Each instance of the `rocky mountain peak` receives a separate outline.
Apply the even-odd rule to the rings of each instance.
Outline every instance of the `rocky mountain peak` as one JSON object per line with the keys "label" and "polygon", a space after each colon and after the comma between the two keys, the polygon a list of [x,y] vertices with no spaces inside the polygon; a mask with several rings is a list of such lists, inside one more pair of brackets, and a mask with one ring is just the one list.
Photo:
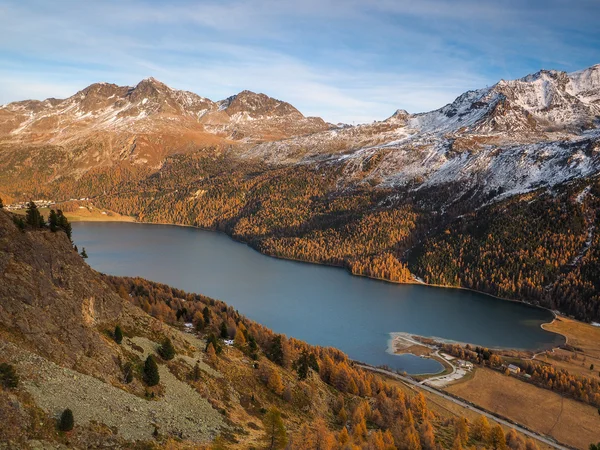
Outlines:
{"label": "rocky mountain peak", "polygon": [[292,116],[300,119],[305,118],[297,109],[288,103],[273,98],[261,93],[255,93],[249,90],[245,90],[235,95],[230,97],[219,103],[220,109],[226,111],[228,115],[232,116],[237,115],[246,115],[252,119],[268,117],[275,117]]}

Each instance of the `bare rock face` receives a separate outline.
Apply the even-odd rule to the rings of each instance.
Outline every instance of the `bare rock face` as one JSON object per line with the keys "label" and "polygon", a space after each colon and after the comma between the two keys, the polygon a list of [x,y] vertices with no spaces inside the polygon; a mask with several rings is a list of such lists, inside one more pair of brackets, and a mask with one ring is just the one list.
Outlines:
{"label": "bare rock face", "polygon": [[66,235],[62,232],[52,233],[48,231],[19,231],[8,213],[0,211],[0,334],[4,339],[11,341],[54,361],[100,377],[110,378],[119,372],[111,347],[113,343],[100,333],[100,329],[109,328],[120,322],[130,322],[142,316],[141,312],[123,300],[101,281],[97,274],[85,264],[73,248]]}

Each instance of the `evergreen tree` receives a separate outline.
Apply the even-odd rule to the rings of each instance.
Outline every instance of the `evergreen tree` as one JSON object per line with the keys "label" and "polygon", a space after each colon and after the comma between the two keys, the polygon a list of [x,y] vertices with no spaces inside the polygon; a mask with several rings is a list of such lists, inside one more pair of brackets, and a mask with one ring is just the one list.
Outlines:
{"label": "evergreen tree", "polygon": [[160,381],[160,377],[157,364],[154,357],[150,354],[145,361],[144,368],[144,380],[148,386],[153,386],[157,385]]}
{"label": "evergreen tree", "polygon": [[0,209],[3,209],[4,208],[4,204],[3,203],[2,198],[0,198]]}
{"label": "evergreen tree", "polygon": [[59,430],[64,432],[68,432],[72,430],[73,430],[74,424],[74,418],[71,409],[65,409],[61,415],[59,422]]}
{"label": "evergreen tree", "polygon": [[116,325],[114,332],[114,339],[117,344],[121,344],[123,339],[123,334],[120,326],[118,325]]}
{"label": "evergreen tree", "polygon": [[229,336],[226,323],[223,321],[220,326],[220,337],[223,339],[228,339]]}
{"label": "evergreen tree", "polygon": [[6,389],[17,388],[19,381],[19,377],[15,370],[13,366],[7,363],[2,363],[0,366],[0,384]]}
{"label": "evergreen tree", "polygon": [[21,217],[14,216],[13,219],[13,221],[20,231],[24,231],[25,229],[25,222],[23,218]]}
{"label": "evergreen tree", "polygon": [[301,380],[305,380],[307,378],[309,371],[309,359],[308,352],[304,349],[301,355],[294,365],[296,369],[298,374],[298,378]]}
{"label": "evergreen tree", "polygon": [[279,450],[285,448],[288,440],[286,430],[280,412],[275,408],[271,408],[266,414],[263,420],[265,431],[265,439],[267,447],[266,448],[270,450]]}
{"label": "evergreen tree", "polygon": [[50,230],[55,233],[58,229],[58,217],[56,212],[52,209],[50,212],[49,217],[49,222]]}
{"label": "evergreen tree", "polygon": [[30,201],[27,207],[26,214],[26,223],[30,226],[34,228],[40,228],[40,223],[43,227],[43,218],[39,212],[37,207],[33,201]]}
{"label": "evergreen tree", "polygon": [[159,355],[165,360],[172,360],[174,357],[176,353],[175,349],[170,339],[166,338],[163,342],[158,351]]}
{"label": "evergreen tree", "polygon": [[214,334],[211,333],[208,337],[205,349],[205,352],[208,351],[209,346],[212,344],[214,350],[216,354],[220,354],[222,351],[222,347],[217,339]]}
{"label": "evergreen tree", "polygon": [[205,325],[206,325],[210,324],[211,320],[211,313],[210,309],[206,306],[205,306],[202,312]]}
{"label": "evergreen tree", "polygon": [[65,216],[63,214],[62,210],[57,210],[57,223],[60,228],[66,233],[68,238],[72,241],[72,227]]}
{"label": "evergreen tree", "polygon": [[283,355],[282,335],[278,335],[273,338],[269,351],[267,355],[269,359],[279,365],[283,365],[284,353]]}
{"label": "evergreen tree", "polygon": [[83,247],[81,252],[80,254],[82,258],[87,259],[88,257],[87,253],[85,249],[85,247]]}

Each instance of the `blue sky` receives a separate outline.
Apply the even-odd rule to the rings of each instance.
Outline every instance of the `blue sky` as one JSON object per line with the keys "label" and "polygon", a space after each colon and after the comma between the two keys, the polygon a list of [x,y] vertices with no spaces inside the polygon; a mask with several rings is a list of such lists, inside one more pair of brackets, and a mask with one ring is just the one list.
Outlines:
{"label": "blue sky", "polygon": [[66,97],[92,83],[102,80],[130,86],[151,75],[175,88],[189,90],[217,101],[245,89],[268,94],[291,103],[307,115],[318,115],[332,122],[357,123],[384,119],[400,108],[416,113],[442,107],[464,91],[490,85],[501,79],[514,79],[543,68],[572,71],[600,63],[600,0],[551,1],[417,0],[354,0],[154,1],[128,0],[66,1],[5,0],[0,2],[0,104],[27,98]]}

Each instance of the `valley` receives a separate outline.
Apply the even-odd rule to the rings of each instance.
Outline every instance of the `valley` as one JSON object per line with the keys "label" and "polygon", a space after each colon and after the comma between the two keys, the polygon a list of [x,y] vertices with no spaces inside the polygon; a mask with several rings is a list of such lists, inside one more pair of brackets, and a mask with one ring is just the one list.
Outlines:
{"label": "valley", "polygon": [[[131,448],[261,448],[272,421],[282,421],[290,449],[312,449],[320,441],[325,449],[376,448],[581,448],[597,440],[599,390],[594,327],[583,322],[600,322],[600,238],[597,233],[600,204],[600,65],[573,73],[548,70],[466,92],[439,110],[414,115],[400,109],[385,120],[359,125],[332,124],[304,115],[289,103],[247,90],[217,102],[148,77],[132,87],[98,82],[63,100],[23,101],[0,106],[0,196],[11,212],[0,211],[0,362],[14,367],[22,383],[0,390],[0,408],[11,427],[0,430],[0,439],[17,446],[72,445],[83,448],[109,445]],[[73,239],[85,263],[61,230],[29,218],[20,206],[35,198],[53,199],[39,205],[61,210],[72,223]],[[387,350],[394,332],[412,339],[442,339],[442,343],[408,346],[402,356]],[[59,415],[71,402],[77,425],[74,432],[60,432]],[[456,373],[452,358],[470,362],[474,367],[452,380],[442,378],[441,371]],[[159,383],[151,384],[146,372],[149,357],[157,359]],[[165,340],[172,342],[175,358],[164,357]],[[126,332],[117,340],[116,325]]]}

